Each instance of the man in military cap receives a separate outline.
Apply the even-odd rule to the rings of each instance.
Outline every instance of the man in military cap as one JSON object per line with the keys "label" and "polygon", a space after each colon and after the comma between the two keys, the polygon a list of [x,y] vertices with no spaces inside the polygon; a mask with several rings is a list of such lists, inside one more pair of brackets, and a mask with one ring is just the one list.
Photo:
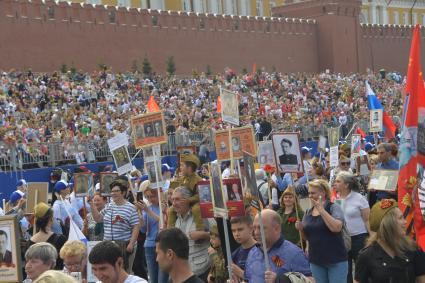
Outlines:
{"label": "man in military cap", "polygon": [[[196,173],[196,171],[200,164],[199,158],[193,154],[182,154],[181,157],[180,171],[183,176],[178,180],[179,186],[183,186],[188,188],[192,191],[193,195],[189,199],[191,206],[191,212],[195,221],[197,230],[203,230],[204,226],[201,214],[199,203],[199,195],[197,189],[197,183],[203,179]],[[173,207],[168,208],[168,220],[167,224],[168,228],[174,227],[176,222],[177,216],[175,211]]]}

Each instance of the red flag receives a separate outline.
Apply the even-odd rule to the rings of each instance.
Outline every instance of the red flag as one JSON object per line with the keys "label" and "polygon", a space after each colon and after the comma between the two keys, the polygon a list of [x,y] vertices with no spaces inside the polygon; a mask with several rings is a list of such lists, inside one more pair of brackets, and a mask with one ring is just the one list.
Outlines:
{"label": "red flag", "polygon": [[156,112],[160,111],[160,109],[156,102],[155,101],[153,96],[150,96],[149,100],[147,104],[148,113],[149,112]]}
{"label": "red flag", "polygon": [[[417,172],[418,166],[425,167],[424,141],[425,131],[419,128],[424,127],[423,123],[425,116],[425,91],[420,63],[420,38],[419,27],[417,24],[413,32],[408,67],[406,86],[404,96],[402,125],[400,145],[400,170],[398,182],[398,204],[406,220],[406,232],[410,235],[416,234],[416,239],[419,246],[425,250],[425,224],[422,216],[419,198],[423,197],[425,189],[421,188],[420,179],[417,179]],[[424,174],[423,173],[419,175],[422,180]],[[422,200],[422,205],[425,205],[425,200]],[[418,125],[419,119],[422,123]]]}
{"label": "red flag", "polygon": [[359,127],[357,127],[356,132],[355,130],[356,134],[360,134],[362,138],[365,138],[366,137],[366,133]]}
{"label": "red flag", "polygon": [[383,112],[383,124],[385,127],[385,136],[388,140],[394,138],[395,138],[396,128],[396,127],[393,121],[389,115],[384,111]]}
{"label": "red flag", "polygon": [[217,107],[215,108],[217,108],[216,112],[219,113],[221,113],[221,98],[222,97],[218,96],[217,103]]}
{"label": "red flag", "polygon": [[253,63],[252,68],[252,75],[255,75],[256,73],[256,63]]}

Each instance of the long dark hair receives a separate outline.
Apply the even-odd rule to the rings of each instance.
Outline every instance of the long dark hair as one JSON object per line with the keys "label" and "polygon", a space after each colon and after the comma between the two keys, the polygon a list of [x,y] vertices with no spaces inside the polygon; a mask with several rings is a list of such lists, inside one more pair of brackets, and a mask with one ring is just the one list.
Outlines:
{"label": "long dark hair", "polygon": [[49,222],[53,217],[53,210],[50,208],[49,208],[43,217],[37,218],[36,219],[36,228],[37,232],[42,231],[45,233],[47,233],[47,229],[46,229]]}

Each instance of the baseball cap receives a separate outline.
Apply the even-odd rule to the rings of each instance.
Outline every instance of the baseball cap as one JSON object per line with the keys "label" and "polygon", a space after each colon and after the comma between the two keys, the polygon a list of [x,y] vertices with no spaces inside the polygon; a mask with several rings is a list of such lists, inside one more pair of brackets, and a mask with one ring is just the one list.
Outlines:
{"label": "baseball cap", "polygon": [[55,184],[54,189],[55,192],[59,192],[69,187],[69,185],[66,181],[62,180],[59,181]]}
{"label": "baseball cap", "polygon": [[163,165],[162,163],[161,170],[162,174],[164,174],[166,172],[170,172],[174,171],[174,168],[170,167],[168,164],[164,163]]}
{"label": "baseball cap", "polygon": [[301,153],[304,154],[305,154],[311,151],[312,149],[313,148],[309,148],[305,146],[301,148]]}
{"label": "baseball cap", "polygon": [[23,197],[25,195],[22,192],[18,191],[14,191],[10,196],[10,202],[14,204],[15,203]]}
{"label": "baseball cap", "polygon": [[16,187],[19,187],[27,184],[26,180],[22,179],[18,180],[18,181],[16,185]]}

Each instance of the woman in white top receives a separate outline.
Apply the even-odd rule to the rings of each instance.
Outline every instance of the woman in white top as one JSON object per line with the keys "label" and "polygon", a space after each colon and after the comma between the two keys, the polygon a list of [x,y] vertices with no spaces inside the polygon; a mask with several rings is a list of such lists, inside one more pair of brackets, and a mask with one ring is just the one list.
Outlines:
{"label": "woman in white top", "polygon": [[369,218],[370,210],[368,202],[358,191],[360,189],[360,185],[355,176],[351,173],[347,171],[342,171],[336,176],[335,183],[335,188],[339,195],[339,198],[341,202],[347,230],[351,237],[352,242],[350,251],[348,251],[348,275],[347,282],[349,283],[353,282],[352,265],[352,260],[356,261],[359,252],[365,245],[365,241],[368,236],[369,228]]}

